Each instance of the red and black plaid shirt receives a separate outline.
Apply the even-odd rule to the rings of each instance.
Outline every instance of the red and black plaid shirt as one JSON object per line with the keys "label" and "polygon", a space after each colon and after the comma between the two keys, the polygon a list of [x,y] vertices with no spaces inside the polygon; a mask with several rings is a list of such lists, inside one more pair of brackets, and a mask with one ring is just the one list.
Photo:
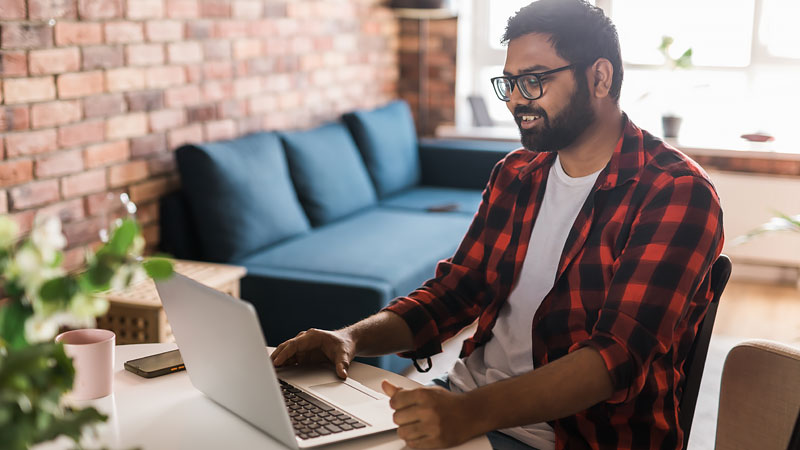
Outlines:
{"label": "red and black plaid shirt", "polygon": [[[584,346],[594,347],[601,355],[612,378],[614,392],[611,398],[575,415],[550,422],[556,432],[556,448],[679,449],[684,437],[678,423],[678,405],[684,380],[683,365],[711,297],[709,277],[711,267],[723,246],[722,216],[718,196],[703,169],[687,157],[625,119],[623,135],[607,167],[600,173],[567,238],[553,286],[534,315],[532,329],[534,367],[540,367]],[[518,150],[506,156],[494,169],[472,224],[454,256],[438,264],[435,277],[407,296],[396,299],[386,308],[404,317],[415,337],[415,350],[402,355],[420,359],[441,352],[441,343],[478,319],[477,332],[462,345],[462,358],[492,338],[492,328],[519,275],[555,154]]]}

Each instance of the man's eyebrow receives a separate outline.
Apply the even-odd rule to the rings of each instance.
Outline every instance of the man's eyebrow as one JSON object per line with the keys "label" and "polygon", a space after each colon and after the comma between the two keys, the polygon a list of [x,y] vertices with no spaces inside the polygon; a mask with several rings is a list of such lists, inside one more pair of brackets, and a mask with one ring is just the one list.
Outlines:
{"label": "man's eyebrow", "polygon": [[[550,68],[549,67],[538,64],[523,69],[518,73],[542,72],[550,70]],[[506,76],[513,76],[513,74],[505,70],[504,69],[503,74]]]}

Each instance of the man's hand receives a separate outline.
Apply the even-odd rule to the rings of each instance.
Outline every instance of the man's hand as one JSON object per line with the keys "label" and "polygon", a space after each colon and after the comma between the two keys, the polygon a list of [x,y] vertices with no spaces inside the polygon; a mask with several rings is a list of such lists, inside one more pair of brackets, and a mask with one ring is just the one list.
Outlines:
{"label": "man's hand", "polygon": [[439,448],[455,446],[483,433],[474,423],[477,411],[472,410],[468,407],[466,394],[454,393],[438,387],[427,387],[410,390],[404,390],[384,380],[381,387],[390,398],[390,405],[395,411],[393,419],[399,427],[397,431],[399,437],[405,441],[407,446],[413,448]]}
{"label": "man's hand", "polygon": [[295,337],[279,345],[271,355],[272,362],[276,367],[289,365],[329,361],[334,364],[337,375],[343,379],[347,379],[347,371],[351,362],[355,356],[355,344],[349,333],[344,330],[334,331],[329,331],[314,329],[310,329],[300,333]]}

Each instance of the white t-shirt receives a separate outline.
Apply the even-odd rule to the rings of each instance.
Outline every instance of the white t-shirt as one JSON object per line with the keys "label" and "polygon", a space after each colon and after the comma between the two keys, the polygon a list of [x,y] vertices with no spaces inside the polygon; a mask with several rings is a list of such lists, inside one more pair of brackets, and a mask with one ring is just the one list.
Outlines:
{"label": "white t-shirt", "polygon": [[[451,385],[459,391],[468,391],[504,379],[524,374],[533,370],[532,341],[532,323],[534,315],[544,298],[554,285],[557,270],[568,234],[600,171],[583,177],[573,178],[567,175],[558,156],[550,170],[542,204],[534,225],[521,273],[506,302],[499,312],[497,320],[492,330],[494,336],[483,346],[478,348],[468,357],[457,360],[449,374]],[[555,438],[552,427],[543,423],[501,430],[506,434],[541,450],[553,449]]]}

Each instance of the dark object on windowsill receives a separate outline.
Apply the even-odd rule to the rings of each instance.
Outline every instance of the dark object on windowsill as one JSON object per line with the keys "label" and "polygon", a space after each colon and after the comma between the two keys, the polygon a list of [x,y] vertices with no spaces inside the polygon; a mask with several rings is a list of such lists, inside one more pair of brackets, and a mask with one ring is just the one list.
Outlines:
{"label": "dark object on windowsill", "polygon": [[678,137],[679,132],[682,121],[682,118],[678,116],[668,115],[663,115],[662,120],[663,136],[666,138],[674,138]]}
{"label": "dark object on windowsill", "polygon": [[751,142],[769,142],[775,140],[774,136],[767,133],[761,132],[755,132],[757,133],[744,134],[740,137]]}
{"label": "dark object on windowsill", "polygon": [[423,9],[436,9],[444,7],[444,0],[392,0],[390,5],[394,8],[400,8]]}

